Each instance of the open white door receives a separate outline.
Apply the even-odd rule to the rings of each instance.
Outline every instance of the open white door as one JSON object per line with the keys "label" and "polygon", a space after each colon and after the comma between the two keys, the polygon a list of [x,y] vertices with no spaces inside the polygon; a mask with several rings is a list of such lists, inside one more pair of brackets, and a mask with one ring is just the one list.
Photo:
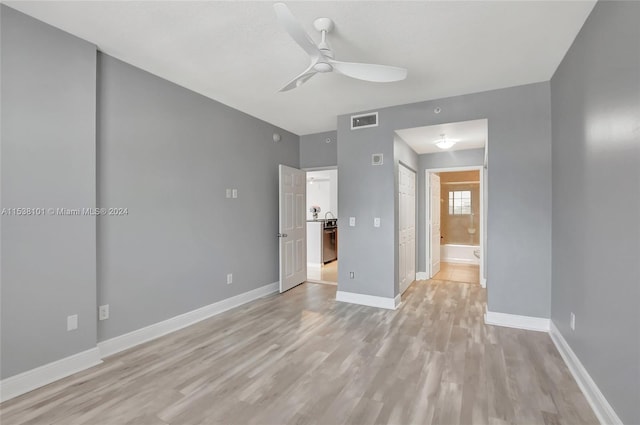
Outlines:
{"label": "open white door", "polygon": [[440,240],[441,236],[440,223],[441,195],[440,176],[434,173],[429,173],[430,209],[430,278],[431,278],[440,271]]}
{"label": "open white door", "polygon": [[306,246],[306,172],[279,164],[279,227],[280,279],[280,293],[288,290],[305,281],[307,276]]}

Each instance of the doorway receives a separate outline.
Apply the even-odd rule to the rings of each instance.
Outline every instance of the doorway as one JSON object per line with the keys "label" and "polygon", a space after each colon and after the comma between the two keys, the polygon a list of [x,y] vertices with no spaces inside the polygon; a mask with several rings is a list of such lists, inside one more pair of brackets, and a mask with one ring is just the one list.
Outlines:
{"label": "doorway", "polygon": [[338,212],[338,169],[334,168],[308,170],[306,175],[307,203],[306,207],[307,213],[307,281],[318,283],[337,284],[338,268],[338,233],[339,229]]}
{"label": "doorway", "polygon": [[427,216],[427,264],[429,278],[447,281],[457,281],[485,285],[484,272],[484,236],[485,232],[484,183],[484,166],[441,169],[427,169],[425,177],[427,184],[425,196]]}

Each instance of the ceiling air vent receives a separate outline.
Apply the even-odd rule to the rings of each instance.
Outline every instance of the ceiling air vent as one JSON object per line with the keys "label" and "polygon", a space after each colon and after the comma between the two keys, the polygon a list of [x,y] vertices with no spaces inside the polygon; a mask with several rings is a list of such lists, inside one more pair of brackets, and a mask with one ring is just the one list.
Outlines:
{"label": "ceiling air vent", "polygon": [[358,115],[351,116],[351,128],[352,130],[356,129],[372,127],[378,126],[378,113],[377,112],[373,113],[370,113]]}

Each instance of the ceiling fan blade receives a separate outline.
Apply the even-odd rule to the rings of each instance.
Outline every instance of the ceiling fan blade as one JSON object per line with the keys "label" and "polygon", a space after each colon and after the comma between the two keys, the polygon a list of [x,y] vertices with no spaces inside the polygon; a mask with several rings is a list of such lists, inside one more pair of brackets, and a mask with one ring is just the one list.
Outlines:
{"label": "ceiling fan blade", "polygon": [[393,82],[403,80],[407,77],[407,70],[403,68],[383,65],[344,62],[332,60],[329,62],[333,67],[334,71],[349,77],[366,81],[377,82]]}
{"label": "ceiling fan blade", "polygon": [[322,54],[317,46],[304,30],[297,19],[294,16],[285,3],[275,3],[273,6],[278,20],[293,39],[314,61],[321,57]]}
{"label": "ceiling fan blade", "polygon": [[313,64],[303,72],[288,83],[278,91],[282,92],[287,91],[298,87],[314,76],[318,72],[313,69]]}

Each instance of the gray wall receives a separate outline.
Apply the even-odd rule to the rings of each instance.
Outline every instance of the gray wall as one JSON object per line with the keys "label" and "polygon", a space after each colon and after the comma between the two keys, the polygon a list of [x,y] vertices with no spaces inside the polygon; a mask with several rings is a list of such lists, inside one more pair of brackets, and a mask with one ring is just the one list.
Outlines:
{"label": "gray wall", "polygon": [[[551,136],[549,83],[545,82],[498,90],[387,108],[379,110],[379,126],[351,131],[349,127],[349,115],[339,116],[338,123],[339,208],[341,217],[357,216],[360,224],[355,228],[342,226],[339,241],[340,247],[339,290],[389,297],[395,296],[394,255],[394,173],[392,161],[387,161],[384,166],[370,166],[371,153],[384,153],[388,159],[393,153],[393,136],[396,129],[488,118],[489,149],[488,206],[488,306],[491,311],[539,317],[550,317],[551,249]],[[372,222],[374,216],[382,217],[382,227],[374,230]],[[356,278],[349,280],[349,271],[354,271]],[[433,112],[438,106],[442,108],[440,115]]]}
{"label": "gray wall", "polygon": [[[95,208],[95,109],[96,51],[95,46],[0,4],[1,24],[2,121],[1,142],[1,208]],[[96,342],[96,220],[90,216],[5,216],[1,223],[2,258],[1,263],[1,377],[7,377],[94,347]],[[70,332],[66,331],[66,317],[73,314],[79,315],[79,329]]]}
{"label": "gray wall", "polygon": [[[127,207],[130,213],[123,217],[101,217],[98,221],[98,299],[100,304],[110,304],[111,319],[99,323],[99,340],[110,338],[278,280],[278,163],[299,167],[299,137],[105,55],[99,54],[98,115],[98,202],[100,207]],[[238,188],[238,199],[225,199],[225,188]],[[274,130],[281,134],[282,140],[277,143],[272,140]],[[233,273],[233,284],[226,285],[226,273]]]}
{"label": "gray wall", "polygon": [[[306,135],[300,136],[300,168],[313,168],[333,166],[337,165],[337,131],[329,131],[320,133]],[[331,143],[326,143],[327,138],[331,140]]]}
{"label": "gray wall", "polygon": [[[551,318],[623,422],[627,424],[640,424],[640,237],[640,70],[640,2],[598,2],[551,81],[553,132],[553,226],[552,308]],[[568,327],[571,311],[577,316],[575,332]]]}
{"label": "gray wall", "polygon": [[418,211],[417,217],[418,225],[418,232],[417,236],[418,244],[417,252],[418,256],[417,271],[427,272],[426,257],[427,253],[426,248],[426,225],[428,217],[426,216],[425,206],[426,201],[425,196],[426,192],[425,169],[442,168],[473,166],[482,166],[484,162],[484,149],[477,149],[443,152],[419,155],[419,162],[417,179],[419,188],[417,195]]}

